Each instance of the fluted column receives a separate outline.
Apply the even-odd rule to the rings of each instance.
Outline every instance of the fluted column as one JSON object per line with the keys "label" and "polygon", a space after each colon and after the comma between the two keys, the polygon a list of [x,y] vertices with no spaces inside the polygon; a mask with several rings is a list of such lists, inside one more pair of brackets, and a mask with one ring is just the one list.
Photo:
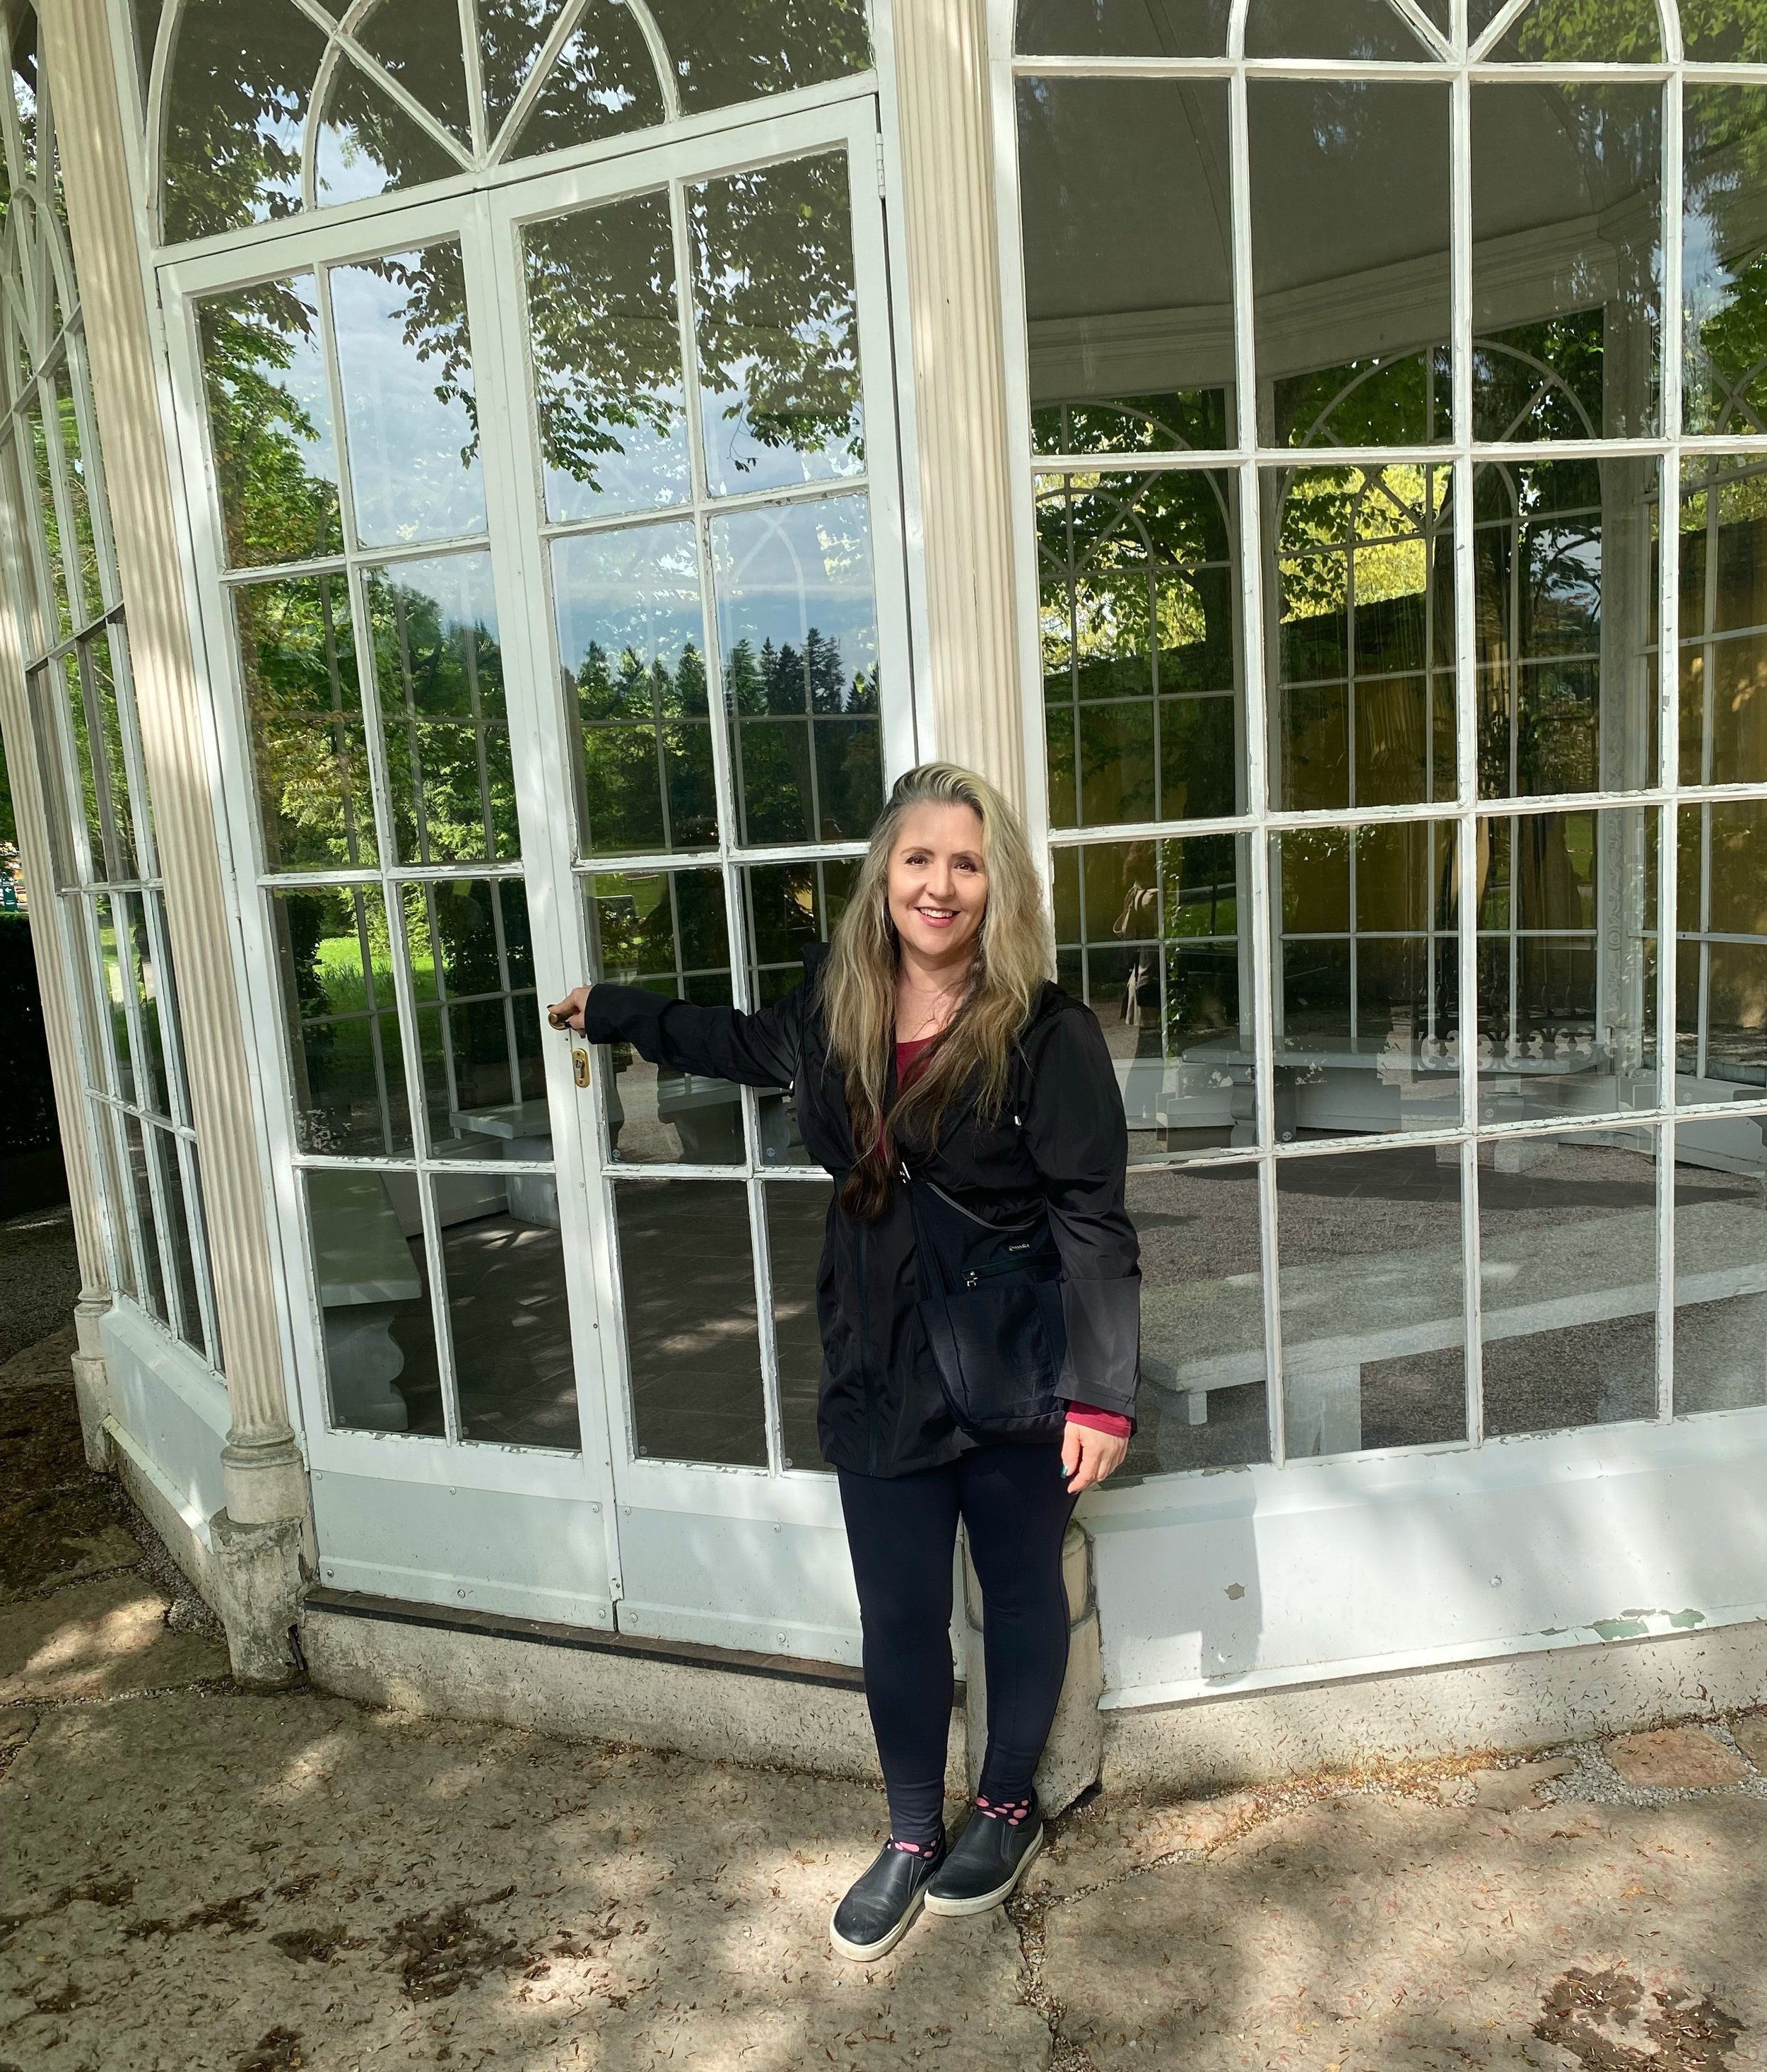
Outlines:
{"label": "fluted column", "polygon": [[229,951],[230,933],[193,655],[180,574],[171,469],[156,392],[154,355],[104,0],[44,0],[40,10],[43,55],[64,146],[63,173],[126,615],[143,758],[152,804],[180,1003],[193,1117],[200,1149],[216,1308],[231,1419],[223,1457],[227,1515],[233,1527],[270,1525],[305,1516],[305,1481],[289,1420],[273,1295],[275,1273],[246,1062],[245,1032]]}
{"label": "fluted column", "polygon": [[1025,798],[1000,306],[988,91],[986,0],[896,0],[892,11],[903,184],[904,224],[923,529],[929,648],[921,676],[931,694],[933,732],[938,754],[978,768],[1022,805]]}

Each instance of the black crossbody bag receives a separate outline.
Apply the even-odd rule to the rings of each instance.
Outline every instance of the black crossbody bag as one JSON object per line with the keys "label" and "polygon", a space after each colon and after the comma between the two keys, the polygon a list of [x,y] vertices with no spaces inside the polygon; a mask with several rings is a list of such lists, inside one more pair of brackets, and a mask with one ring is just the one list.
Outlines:
{"label": "black crossbody bag", "polygon": [[1056,1392],[1067,1355],[1060,1255],[1044,1211],[1024,1223],[993,1223],[968,1210],[933,1182],[900,1165],[913,1223],[921,1297],[917,1306],[952,1416],[961,1429],[978,1441],[1059,1439],[1065,1421],[1066,1404]]}

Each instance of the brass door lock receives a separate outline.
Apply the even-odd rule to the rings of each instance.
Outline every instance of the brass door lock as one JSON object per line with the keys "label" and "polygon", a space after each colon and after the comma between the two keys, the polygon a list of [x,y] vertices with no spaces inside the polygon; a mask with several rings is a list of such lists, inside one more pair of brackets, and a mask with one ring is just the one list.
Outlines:
{"label": "brass door lock", "polygon": [[591,1059],[588,1049],[575,1044],[572,1048],[572,1067],[574,1081],[579,1089],[587,1089],[591,1083]]}

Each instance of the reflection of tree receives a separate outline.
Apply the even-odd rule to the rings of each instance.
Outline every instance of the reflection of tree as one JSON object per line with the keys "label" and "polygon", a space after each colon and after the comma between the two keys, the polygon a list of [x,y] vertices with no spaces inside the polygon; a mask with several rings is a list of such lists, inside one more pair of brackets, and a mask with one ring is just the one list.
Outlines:
{"label": "reflection of tree", "polygon": [[568,690],[575,697],[579,722],[583,804],[591,846],[603,852],[696,845],[716,839],[716,811],[704,660],[690,643],[673,671],[660,656],[649,664],[631,647],[613,655],[599,642],[591,642]]}

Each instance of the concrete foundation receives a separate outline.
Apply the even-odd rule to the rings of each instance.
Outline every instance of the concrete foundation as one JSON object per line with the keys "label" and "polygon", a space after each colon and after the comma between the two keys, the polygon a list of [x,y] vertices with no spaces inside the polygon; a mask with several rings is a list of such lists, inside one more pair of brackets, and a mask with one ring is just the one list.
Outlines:
{"label": "concrete foundation", "polygon": [[294,1643],[304,1581],[300,1558],[303,1535],[301,1520],[245,1523],[234,1520],[224,1509],[210,1519],[208,1533],[212,1553],[216,1609],[225,1630],[233,1674],[240,1684],[257,1688],[279,1688],[299,1679],[302,1664]]}

